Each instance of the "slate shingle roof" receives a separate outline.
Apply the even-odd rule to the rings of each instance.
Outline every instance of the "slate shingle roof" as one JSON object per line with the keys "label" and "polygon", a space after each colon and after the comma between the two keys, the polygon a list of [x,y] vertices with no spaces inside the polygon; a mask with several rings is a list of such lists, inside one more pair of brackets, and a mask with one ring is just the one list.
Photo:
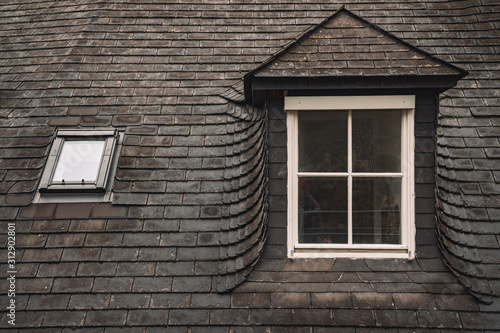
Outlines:
{"label": "slate shingle roof", "polygon": [[271,89],[292,90],[304,89],[313,91],[335,89],[346,91],[353,88],[380,89],[401,89],[405,88],[416,89],[437,89],[443,91],[454,86],[459,79],[467,75],[467,71],[445,62],[411,45],[370,23],[342,7],[319,24],[305,31],[274,55],[245,75],[243,85],[240,81],[221,95],[229,100],[239,103],[245,101],[250,104],[262,104],[263,97],[259,96],[259,91],[267,91]]}
{"label": "slate shingle roof", "polygon": [[[81,328],[85,331],[124,330],[147,332],[169,328],[184,332],[207,331],[212,324],[217,331],[321,330],[333,325],[348,332],[385,330],[412,331],[467,330],[498,330],[499,262],[499,123],[498,119],[499,5],[494,1],[350,1],[346,3],[301,0],[242,2],[215,0],[169,2],[87,1],[11,1],[0,4],[0,220],[16,222],[17,272],[17,326],[11,329],[46,328],[51,331]],[[420,198],[426,202],[419,232],[418,260],[288,260],[285,253],[286,205],[280,193],[286,192],[285,135],[281,114],[242,104],[242,77],[281,51],[284,58],[305,44],[282,50],[342,7],[418,49],[470,72],[457,86],[441,95],[437,136],[437,201],[433,197],[434,179],[420,179]],[[114,204],[30,204],[56,128],[89,128],[112,126],[126,132],[114,186]],[[419,135],[433,138],[433,118],[420,122]],[[433,202],[437,203],[439,237],[435,237]],[[432,170],[434,149],[420,162]],[[438,240],[451,271],[443,265]],[[466,292],[470,289],[479,299],[490,304],[479,303]],[[366,49],[353,47],[361,59]],[[3,328],[7,319],[5,311],[0,318]],[[5,278],[0,289],[7,290]],[[2,307],[9,298],[1,297]]]}
{"label": "slate shingle roof", "polygon": [[386,32],[342,8],[299,38],[264,67],[253,71],[253,75],[259,77],[285,76],[290,77],[308,77],[331,76],[337,77],[352,76],[360,77],[373,76],[385,76],[460,75],[461,71],[446,64],[390,35]]}

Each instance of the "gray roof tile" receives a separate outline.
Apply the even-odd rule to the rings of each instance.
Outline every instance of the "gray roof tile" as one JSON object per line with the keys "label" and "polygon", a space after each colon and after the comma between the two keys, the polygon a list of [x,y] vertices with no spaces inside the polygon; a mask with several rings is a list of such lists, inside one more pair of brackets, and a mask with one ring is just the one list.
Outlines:
{"label": "gray roof tile", "polygon": [[[465,76],[467,72],[412,46],[406,42],[341,7],[332,15],[319,24],[304,31],[279,51],[244,76],[244,88],[238,83],[220,95],[237,103],[242,102],[243,93],[249,103],[254,102],[249,91],[254,90],[252,82],[253,78],[267,79],[284,78],[288,80],[293,78],[346,77],[391,77],[446,76],[459,78]],[[386,25],[389,29],[394,30],[394,26]],[[414,30],[413,25],[408,25],[409,29]]]}
{"label": "gray roof tile", "polygon": [[[171,331],[211,331],[204,325],[217,324],[216,330],[288,331],[293,324],[296,331],[320,331],[336,324],[344,332],[383,331],[497,330],[500,288],[498,272],[500,204],[499,198],[498,130],[499,122],[498,7],[497,1],[399,1],[388,3],[370,0],[348,1],[344,9],[335,14],[342,4],[297,0],[239,3],[223,0],[135,3],[124,1],[25,1],[4,1],[0,6],[0,186],[1,220],[17,221],[17,329],[40,327],[53,331],[67,329],[151,332],[168,324]],[[456,88],[441,94],[435,160],[433,141],[421,146],[416,158],[417,169],[437,167],[437,200],[439,241],[451,273],[442,267],[435,242],[431,189],[435,179],[418,171],[417,181],[429,187],[417,190],[419,208],[430,219],[418,222],[419,258],[410,262],[402,260],[287,260],[282,249],[287,217],[282,196],[286,171],[283,167],[285,141],[283,120],[245,103],[243,80],[245,73],[285,77],[424,75],[457,74],[455,66],[471,72]],[[27,204],[35,190],[55,128],[111,126],[126,132],[114,187],[114,204]],[[434,108],[417,116],[417,137],[423,139],[434,136],[434,120]],[[479,306],[457,281],[461,281],[480,300],[493,304]],[[282,154],[267,156],[268,147]],[[273,135],[266,141],[268,121]]]}

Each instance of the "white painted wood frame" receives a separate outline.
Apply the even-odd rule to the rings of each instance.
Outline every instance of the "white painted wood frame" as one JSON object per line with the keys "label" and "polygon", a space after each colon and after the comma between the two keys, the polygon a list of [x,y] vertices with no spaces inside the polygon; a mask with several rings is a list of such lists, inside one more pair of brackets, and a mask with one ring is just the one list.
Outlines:
{"label": "white painted wood frame", "polygon": [[[299,97],[285,97],[285,110],[287,114],[288,188],[288,213],[287,252],[289,258],[319,258],[323,257],[364,258],[402,258],[411,259],[415,258],[414,162],[414,120],[415,96],[407,95],[403,96],[395,95],[393,96],[351,96],[319,97],[315,96]],[[299,244],[298,225],[298,182],[299,176],[326,177],[346,177],[348,181],[348,244]],[[358,177],[397,177],[402,179],[401,198],[401,244],[352,244],[352,182],[353,176]],[[401,172],[393,173],[352,173],[352,110],[402,110],[401,133]],[[298,172],[298,112],[326,110],[343,110],[349,112],[348,121],[348,172]]]}

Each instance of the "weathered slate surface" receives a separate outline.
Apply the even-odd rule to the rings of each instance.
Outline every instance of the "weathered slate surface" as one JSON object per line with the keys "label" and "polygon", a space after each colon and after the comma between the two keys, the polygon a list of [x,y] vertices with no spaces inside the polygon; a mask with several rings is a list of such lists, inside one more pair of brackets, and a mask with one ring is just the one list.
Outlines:
{"label": "weathered slate surface", "polygon": [[[2,224],[16,221],[16,327],[7,326],[6,311],[0,314],[1,327],[14,330],[164,332],[248,331],[324,332],[335,325],[341,332],[499,330],[500,191],[499,6],[495,1],[360,1],[336,2],[289,0],[251,2],[217,1],[4,1],[0,5],[0,219]],[[303,57],[297,51],[318,47],[305,62],[290,62],[299,75],[308,75],[325,62],[338,64],[334,71],[355,70],[362,75],[435,69],[442,62],[413,53],[413,49],[400,54],[405,62],[418,57],[407,67],[385,55],[397,54],[391,35],[432,56],[464,69],[471,73],[457,87],[441,95],[439,111],[433,109],[418,119],[418,135],[436,142],[435,116],[438,117],[437,146],[420,152],[417,167],[426,170],[418,175],[417,199],[421,203],[417,222],[418,260],[286,260],[286,126],[282,114],[243,105],[241,78],[279,52],[286,58]],[[116,127],[125,135],[115,180],[113,203],[31,204],[56,128]],[[341,47],[319,54],[319,46],[304,38],[303,42],[282,51],[344,6],[371,25],[348,28],[345,20],[340,31],[327,26],[317,30],[327,36],[340,32]],[[348,33],[387,40],[390,53],[353,43]],[[278,61],[268,75],[281,71],[288,61]],[[373,35],[372,24],[391,34]],[[437,162],[437,178],[428,179]],[[0,284],[2,293],[8,290],[6,278]],[[0,305],[7,307],[8,297],[0,298]],[[1,277],[8,271],[4,264],[0,265]],[[0,236],[3,245],[6,239],[4,228]]]}
{"label": "weathered slate surface", "polygon": [[385,31],[355,15],[344,8],[340,10],[312,29],[299,38],[263,67],[255,71],[253,75],[260,77],[284,76],[289,77],[312,77],[331,76],[340,77],[347,76],[351,77],[382,76],[422,76],[445,75],[458,75],[460,71],[445,64],[441,61],[422,51],[415,48]]}

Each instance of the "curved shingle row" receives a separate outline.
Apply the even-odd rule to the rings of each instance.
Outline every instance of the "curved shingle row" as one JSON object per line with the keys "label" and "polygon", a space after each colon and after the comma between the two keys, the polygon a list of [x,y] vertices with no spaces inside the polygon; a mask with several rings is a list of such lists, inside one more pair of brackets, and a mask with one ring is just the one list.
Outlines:
{"label": "curved shingle row", "polygon": [[[469,71],[469,75],[460,81],[456,88],[445,92],[440,101],[441,107],[439,119],[437,153],[437,228],[439,235],[440,245],[445,261],[463,284],[481,301],[485,303],[497,302],[500,296],[500,234],[498,210],[500,206],[500,190],[497,176],[500,165],[496,151],[500,145],[500,128],[496,119],[500,116],[496,94],[492,89],[497,81],[499,75],[494,71],[500,58],[495,50],[498,46],[498,19],[500,12],[498,5],[491,2],[480,5],[474,1],[464,1],[456,8],[433,6],[432,11],[437,10],[446,17],[457,14],[457,22],[453,29],[448,24],[442,26],[447,29],[438,36],[442,42],[434,48],[441,58]],[[443,46],[447,33],[449,44],[454,43],[455,47]]]}
{"label": "curved shingle row", "polygon": [[[477,297],[485,303],[490,303],[499,295],[500,275],[497,256],[498,250],[498,241],[496,235],[498,231],[494,220],[490,219],[485,206],[479,205],[474,207],[467,204],[464,199],[466,195],[460,187],[464,183],[462,179],[456,176],[452,168],[457,166],[452,159],[445,159],[441,157],[439,165],[437,187],[438,230],[440,245],[445,261],[456,274],[461,282]],[[443,154],[447,149],[443,147],[437,154]],[[470,174],[474,174],[475,170],[468,170]],[[498,207],[493,203],[494,207]]]}
{"label": "curved shingle row", "polygon": [[236,122],[230,126],[232,132],[228,131],[227,154],[224,190],[224,202],[221,225],[221,243],[220,256],[221,260],[217,287],[217,291],[224,291],[234,288],[243,281],[257,261],[262,252],[267,233],[266,225],[267,213],[267,175],[266,122],[261,110],[250,107],[232,104],[228,108],[230,113],[234,118]]}

